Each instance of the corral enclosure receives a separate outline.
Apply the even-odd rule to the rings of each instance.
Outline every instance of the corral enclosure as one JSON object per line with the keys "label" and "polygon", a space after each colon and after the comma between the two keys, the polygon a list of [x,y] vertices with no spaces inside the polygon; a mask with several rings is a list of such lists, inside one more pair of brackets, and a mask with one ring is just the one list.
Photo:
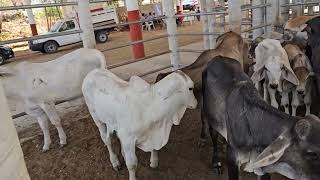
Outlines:
{"label": "corral enclosure", "polygon": [[[51,146],[51,150],[45,153],[41,153],[43,142],[41,131],[35,120],[29,117],[23,117],[14,121],[18,127],[26,118],[32,122],[25,127],[19,128],[19,136],[22,142],[22,146],[27,166],[31,179],[108,179],[112,180],[121,179],[128,179],[128,172],[121,157],[122,169],[120,172],[113,171],[109,158],[108,152],[101,139],[97,129],[83,102],[69,109],[67,101],[65,108],[69,110],[61,116],[68,138],[68,145],[60,149],[59,145],[58,134],[52,126],[51,129],[53,142]],[[191,180],[227,179],[226,166],[222,177],[212,171],[211,162],[213,148],[209,139],[206,146],[202,148],[198,147],[201,125],[199,109],[187,111],[180,126],[175,126],[172,130],[168,144],[159,152],[159,166],[156,170],[149,167],[149,160],[150,154],[137,149],[138,164],[137,179],[148,179]],[[161,54],[167,51],[180,54],[180,59],[171,60],[185,65],[191,63],[205,49],[214,46],[213,40],[229,26],[227,10],[209,8],[208,13],[212,12],[218,15],[209,17],[209,23],[216,23],[214,27],[223,27],[216,29],[208,27],[195,20],[191,23],[187,22],[178,27],[176,34],[177,41],[180,48],[169,47],[170,41],[167,41],[168,32],[164,29],[157,28],[155,31],[144,31],[144,39],[148,40],[158,36],[165,36],[165,38],[149,41],[144,43],[147,57],[145,61],[157,58],[152,56]],[[110,37],[110,43],[98,45],[98,49],[104,52],[108,65],[115,65],[116,74],[123,78],[128,78],[128,75],[141,74],[164,69],[170,70],[164,66],[170,65],[168,56],[159,58],[157,62],[151,65],[146,62],[145,68],[143,60],[140,64],[117,69],[118,65],[132,59],[129,31],[122,32],[111,32]],[[260,8],[265,8],[265,11],[253,12],[249,5],[241,7],[248,10],[243,12],[243,20],[242,25],[245,37],[250,40],[260,33],[267,32],[270,25],[271,18],[259,18],[255,21],[251,14],[263,12],[265,16],[270,8],[270,3],[262,4]],[[15,61],[5,66],[12,66],[23,59],[32,62],[42,62],[51,60],[82,46],[80,45],[69,46],[54,54],[31,53],[27,51],[18,52]],[[257,179],[255,175],[243,173],[240,177],[244,180]],[[114,139],[117,149],[117,153],[121,158],[119,142]],[[283,180],[287,179],[273,174],[273,180]],[[147,74],[148,80],[153,83],[155,72],[152,77]],[[20,110],[13,105],[12,108],[16,114]],[[281,7],[286,10],[282,13],[289,13],[289,8]],[[126,47],[118,48],[125,43],[129,43]],[[208,33],[213,33],[216,35],[208,37]],[[214,17],[218,21],[212,21]],[[248,33],[257,29],[254,33]],[[204,44],[198,43],[204,40]],[[140,73],[142,68],[144,72]],[[192,37],[192,33],[196,32]]]}

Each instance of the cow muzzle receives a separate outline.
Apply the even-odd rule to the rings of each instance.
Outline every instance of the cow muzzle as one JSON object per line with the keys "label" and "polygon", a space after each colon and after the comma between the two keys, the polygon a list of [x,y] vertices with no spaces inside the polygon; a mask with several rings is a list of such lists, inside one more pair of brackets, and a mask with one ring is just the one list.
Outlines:
{"label": "cow muzzle", "polygon": [[271,84],[269,85],[271,89],[277,89],[278,88],[278,84]]}
{"label": "cow muzzle", "polygon": [[297,90],[297,93],[300,95],[304,95],[305,91],[303,90]]}

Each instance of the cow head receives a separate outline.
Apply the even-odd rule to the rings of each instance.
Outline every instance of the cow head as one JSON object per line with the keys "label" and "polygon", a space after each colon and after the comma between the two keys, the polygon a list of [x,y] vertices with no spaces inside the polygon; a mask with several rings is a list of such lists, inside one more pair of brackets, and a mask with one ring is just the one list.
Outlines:
{"label": "cow head", "polygon": [[258,45],[255,51],[256,57],[255,71],[251,78],[255,82],[259,82],[264,79],[268,79],[269,87],[273,89],[277,89],[281,91],[282,80],[284,79],[295,85],[299,84],[298,80],[291,68],[289,62],[288,57],[285,51],[282,47],[279,41],[270,39],[266,39]]}
{"label": "cow head", "polygon": [[187,97],[183,103],[189,108],[194,109],[197,107],[197,101],[195,97],[193,92],[194,86],[194,84],[190,77],[186,75],[186,74],[179,70],[176,72],[182,79],[182,85],[180,89],[181,90],[177,92],[182,94],[180,95]]}
{"label": "cow head", "polygon": [[[311,115],[297,121],[292,128],[285,131],[273,142],[266,148],[263,151],[257,158],[254,164],[254,168],[261,168],[266,171],[270,170],[270,166],[277,167],[273,169],[273,172],[277,172],[286,176],[294,179],[309,180],[316,180],[320,179],[320,140],[319,142],[320,136],[319,132],[320,130],[320,121],[318,117]],[[280,164],[285,165],[287,170],[286,172],[279,166]]]}
{"label": "cow head", "polygon": [[300,54],[300,53],[293,59],[292,64],[292,66],[293,70],[297,77],[299,81],[299,85],[296,88],[297,92],[301,95],[305,95],[305,93],[306,87],[308,82],[314,75],[311,65],[308,58],[305,54]]}

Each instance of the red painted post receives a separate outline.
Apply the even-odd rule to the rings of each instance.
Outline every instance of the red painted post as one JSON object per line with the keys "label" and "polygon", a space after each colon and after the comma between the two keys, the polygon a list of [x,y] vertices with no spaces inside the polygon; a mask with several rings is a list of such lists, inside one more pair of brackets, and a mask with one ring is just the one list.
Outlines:
{"label": "red painted post", "polygon": [[[127,9],[128,13],[128,20],[129,22],[133,21],[137,21],[141,20],[141,17],[139,11],[138,1],[136,0],[126,0]],[[132,42],[141,40],[143,39],[142,32],[142,24],[140,23],[136,23],[138,24],[131,24],[129,25],[130,29],[130,34]],[[144,47],[143,43],[139,43],[132,45],[132,47],[133,55],[135,59],[139,59],[145,57],[145,54]]]}

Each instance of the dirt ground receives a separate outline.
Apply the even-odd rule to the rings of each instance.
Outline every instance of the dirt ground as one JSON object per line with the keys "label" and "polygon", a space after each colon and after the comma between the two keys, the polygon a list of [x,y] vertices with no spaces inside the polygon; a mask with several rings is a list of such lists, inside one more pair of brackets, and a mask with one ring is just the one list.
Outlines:
{"label": "dirt ground", "polygon": [[[29,50],[15,51],[16,57],[8,65],[12,65],[22,61],[39,62],[43,62],[52,60],[72,51],[75,49],[83,46],[79,43],[78,44],[67,46],[59,49],[58,53],[48,54],[43,54],[39,52],[33,52]],[[130,46],[124,48],[103,52],[106,57],[108,65],[119,63],[125,61],[132,60],[132,49]],[[108,42],[102,44],[98,44],[98,49],[102,51],[106,49],[122,45],[130,42],[130,34],[128,30],[123,32],[112,32],[109,36]],[[146,56],[148,56],[167,51],[169,50],[168,45],[168,39],[166,38],[156,40],[147,42],[144,43],[145,51]],[[202,32],[202,27],[200,22],[196,22],[190,26],[187,22],[185,25],[178,27],[178,32],[183,33],[191,32],[195,32],[199,33]],[[202,36],[178,36],[178,42],[180,47],[196,42],[202,41]],[[143,38],[146,39],[154,38],[163,35],[167,34],[166,29],[161,29],[157,26],[157,30],[147,31],[143,31]]]}
{"label": "dirt ground", "polygon": [[[100,138],[98,130],[89,115],[87,110],[84,106],[79,109],[63,117],[64,126],[68,137],[68,146],[60,148],[58,142],[58,135],[56,131],[53,127],[51,129],[53,141],[50,152],[42,153],[41,150],[43,139],[40,128],[36,126],[19,134],[20,138],[32,135],[36,135],[35,139],[24,142],[22,146],[28,170],[32,180],[71,180],[75,179],[80,180],[84,180],[93,179],[98,180],[102,179],[115,180],[128,180],[128,172],[122,159],[123,168],[119,173],[113,171],[109,158],[107,149]],[[221,176],[214,173],[211,169],[211,165],[210,160],[212,156],[212,150],[210,142],[206,147],[202,148],[197,147],[200,131],[199,110],[188,110],[181,122],[180,126],[176,126],[172,129],[169,142],[159,153],[159,166],[156,170],[149,167],[149,162],[150,154],[137,150],[138,163],[137,178],[141,180],[199,180],[226,179],[226,172]],[[257,176],[246,174],[242,174],[242,180],[254,180]],[[118,142],[115,139],[114,144],[119,155],[121,154]],[[279,178],[279,176],[274,176],[273,180],[285,180],[285,178]]]}

